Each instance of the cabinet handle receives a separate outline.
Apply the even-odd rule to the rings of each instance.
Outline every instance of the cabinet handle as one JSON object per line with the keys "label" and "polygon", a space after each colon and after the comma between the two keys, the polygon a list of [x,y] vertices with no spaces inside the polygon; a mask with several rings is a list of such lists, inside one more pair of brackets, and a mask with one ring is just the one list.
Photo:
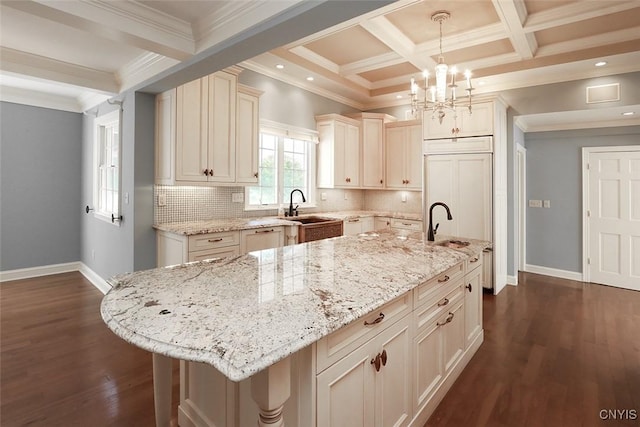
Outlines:
{"label": "cabinet handle", "polygon": [[204,174],[206,177],[209,173],[209,170],[208,168],[204,170]]}
{"label": "cabinet handle", "polygon": [[468,292],[472,292],[473,288],[472,289],[472,284],[470,283],[466,286],[464,287],[470,291]]}
{"label": "cabinet handle", "polygon": [[381,178],[380,183],[381,184],[383,184],[383,180]]}
{"label": "cabinet handle", "polygon": [[213,170],[211,168],[209,171],[209,176],[213,176],[214,174]]}
{"label": "cabinet handle", "polygon": [[473,263],[478,262],[479,258],[480,257],[476,257],[472,259],[468,262]]}
{"label": "cabinet handle", "polygon": [[439,322],[438,321],[437,326],[443,326],[449,323],[453,320],[454,316],[454,314],[450,312],[445,321],[441,323]]}
{"label": "cabinet handle", "polygon": [[381,357],[380,353],[378,353],[375,358],[371,360],[371,364],[372,364],[375,366],[376,372],[379,372],[381,364]]}
{"label": "cabinet handle", "polygon": [[414,224],[410,223],[407,223],[403,222],[402,225],[408,226],[412,226]]}
{"label": "cabinet handle", "polygon": [[255,178],[258,178],[259,174],[258,172],[255,172],[254,175]]}
{"label": "cabinet handle", "polygon": [[354,219],[350,219],[347,221],[351,223],[354,222],[358,222],[361,220],[358,218]]}
{"label": "cabinet handle", "polygon": [[224,238],[218,238],[214,239],[208,239],[208,242],[213,243],[219,242],[224,240],[222,239]]}
{"label": "cabinet handle", "polygon": [[410,180],[406,180],[406,184],[409,184],[410,182]]}
{"label": "cabinet handle", "polygon": [[438,279],[439,284],[440,283],[443,283],[449,281],[450,279],[451,278],[447,275],[445,275],[444,278],[440,279]]}
{"label": "cabinet handle", "polygon": [[377,318],[374,321],[370,322],[366,321],[364,323],[365,326],[369,326],[377,324],[383,321],[385,315],[381,312]]}
{"label": "cabinet handle", "polygon": [[386,366],[387,360],[387,354],[386,350],[383,350],[381,354],[381,359],[383,367],[384,366]]}
{"label": "cabinet handle", "polygon": [[267,230],[258,230],[254,232],[256,233],[268,233],[276,231],[273,229],[269,229]]}
{"label": "cabinet handle", "polygon": [[438,303],[437,305],[440,307],[445,306],[450,302],[448,298],[444,298],[444,300],[443,301]]}

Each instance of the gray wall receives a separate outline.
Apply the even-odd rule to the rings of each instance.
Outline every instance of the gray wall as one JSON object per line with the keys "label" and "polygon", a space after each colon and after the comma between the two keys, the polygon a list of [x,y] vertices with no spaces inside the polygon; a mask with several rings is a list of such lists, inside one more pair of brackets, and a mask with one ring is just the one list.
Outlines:
{"label": "gray wall", "polygon": [[551,200],[551,208],[527,208],[527,264],[552,268],[573,272],[582,272],[582,147],[640,145],[640,126],[629,127],[607,128],[587,130],[529,133],[525,134],[525,143],[527,151],[527,199]]}
{"label": "gray wall", "polygon": [[82,139],[81,128],[82,118],[80,114],[3,102],[0,105],[0,185],[0,271],[79,261],[80,252],[80,231],[79,224],[83,205],[80,199],[80,180]]}

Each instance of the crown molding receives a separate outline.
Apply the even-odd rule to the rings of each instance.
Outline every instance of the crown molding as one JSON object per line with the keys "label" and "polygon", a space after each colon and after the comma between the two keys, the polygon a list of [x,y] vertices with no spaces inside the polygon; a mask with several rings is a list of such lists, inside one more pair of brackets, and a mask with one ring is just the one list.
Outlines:
{"label": "crown molding", "polygon": [[123,67],[116,73],[116,77],[120,85],[120,92],[124,91],[133,87],[138,84],[143,82],[179,63],[179,61],[152,52],[148,52],[141,55]]}
{"label": "crown molding", "polygon": [[56,94],[51,94],[27,89],[8,86],[2,86],[0,89],[0,101],[32,106],[78,113],[83,111],[82,107],[75,97],[69,97]]}

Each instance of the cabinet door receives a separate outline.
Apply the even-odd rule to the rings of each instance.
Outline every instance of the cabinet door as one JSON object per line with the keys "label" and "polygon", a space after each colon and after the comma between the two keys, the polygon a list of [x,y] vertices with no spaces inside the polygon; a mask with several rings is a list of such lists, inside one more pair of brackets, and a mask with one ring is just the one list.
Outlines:
{"label": "cabinet door", "polygon": [[188,259],[189,262],[206,260],[206,259],[226,257],[230,257],[239,255],[239,246],[230,246],[221,248],[199,251],[189,252]]}
{"label": "cabinet door", "polygon": [[414,340],[413,346],[415,371],[414,376],[414,393],[413,408],[415,413],[429,401],[443,377],[444,373],[443,348],[442,330],[438,323],[434,321],[419,334]]}
{"label": "cabinet door", "polygon": [[243,92],[238,92],[237,101],[237,114],[236,121],[237,125],[236,138],[236,182],[241,183],[258,183],[258,155],[259,127],[259,99],[257,95]]}
{"label": "cabinet door", "polygon": [[455,134],[456,127],[460,128],[458,119],[454,119],[454,113],[448,110],[441,124],[436,113],[434,116],[430,110],[423,113],[423,139],[433,139],[452,138]]}
{"label": "cabinet door", "polygon": [[155,184],[163,184],[170,185],[174,183],[175,175],[175,168],[174,164],[175,160],[176,124],[176,89],[172,89],[156,96],[155,160]]}
{"label": "cabinet door", "polygon": [[454,171],[457,179],[456,186],[457,197],[455,209],[451,214],[458,217],[456,235],[476,239],[492,241],[492,155],[488,154],[470,154],[458,155]]}
{"label": "cabinet door", "polygon": [[482,280],[482,286],[485,288],[492,289],[494,288],[493,271],[493,252],[487,248],[483,253]]}
{"label": "cabinet door", "polygon": [[208,149],[207,129],[208,121],[208,79],[205,77],[182,85],[177,88],[176,97],[176,181],[204,182],[208,180],[208,176],[204,171],[209,169],[207,161]]}
{"label": "cabinet door", "polygon": [[235,135],[236,121],[236,98],[237,76],[223,72],[217,72],[207,77],[208,81],[208,137],[209,149],[207,159],[210,172],[209,181],[220,182],[235,182],[235,149],[236,139]]}
{"label": "cabinet door", "polygon": [[449,206],[452,214],[453,220],[447,220],[446,211],[441,207],[435,207],[432,212],[433,228],[439,222],[438,233],[442,235],[460,236],[457,231],[457,222],[459,218],[460,211],[456,204],[456,186],[457,180],[455,174],[455,157],[448,155],[429,155],[426,159],[426,190],[425,219],[428,227],[429,215],[428,210],[433,203],[438,202],[442,202]]}
{"label": "cabinet door", "polygon": [[382,119],[362,119],[362,159],[361,163],[362,173],[362,187],[367,188],[383,188],[384,184],[384,128]]}
{"label": "cabinet door", "polygon": [[374,225],[374,217],[363,217],[365,218],[361,218],[361,233],[373,231],[375,226]]}
{"label": "cabinet door", "polygon": [[389,218],[383,217],[375,217],[374,222],[374,230],[387,230],[391,228],[391,221]]}
{"label": "cabinet door", "polygon": [[344,152],[345,163],[344,166],[344,175],[348,178],[347,187],[360,187],[360,170],[359,166],[360,162],[360,132],[359,127],[349,124],[346,126],[346,134]]}
{"label": "cabinet door", "polygon": [[403,189],[405,185],[405,172],[404,168],[405,160],[405,139],[404,141],[405,132],[402,127],[394,127],[392,128],[387,128],[385,134],[386,144],[386,187],[389,188]]}
{"label": "cabinet door", "polygon": [[382,359],[384,364],[376,374],[375,425],[379,427],[400,427],[408,425],[412,418],[411,391],[411,385],[413,381],[411,348],[413,332],[411,322],[412,316],[407,316],[381,333],[375,340],[380,354],[386,356],[386,363],[384,363],[385,356]]}
{"label": "cabinet door", "polygon": [[459,126],[460,131],[458,136],[478,136],[493,135],[493,102],[485,102],[483,103],[473,104],[471,112],[470,113],[467,107],[462,107],[458,109]]}
{"label": "cabinet door", "polygon": [[422,138],[421,140],[422,129],[420,125],[406,127],[406,141],[405,148],[406,152],[405,165],[405,179],[407,180],[405,188],[409,189],[422,189],[422,166],[423,162],[422,147]]}
{"label": "cabinet door", "polygon": [[[465,348],[468,348],[473,341],[478,335],[482,329],[482,284],[481,280],[482,272],[482,267],[478,266],[469,273],[465,278],[464,319],[465,317]],[[478,262],[481,262],[482,255],[478,255]]]}
{"label": "cabinet door", "polygon": [[352,236],[357,235],[362,232],[362,230],[360,218],[356,218],[352,219],[348,219],[343,222],[343,235],[348,236]]}
{"label": "cabinet door", "polygon": [[370,341],[327,369],[317,376],[316,414],[317,418],[317,427],[335,427],[339,426],[360,427],[374,427],[375,369],[371,362],[379,350],[375,350]]}
{"label": "cabinet door", "polygon": [[243,254],[253,251],[275,248],[284,246],[284,231],[283,227],[271,227],[273,228],[268,228],[253,230],[243,230],[241,233],[241,238],[240,249]]}
{"label": "cabinet door", "polygon": [[447,317],[452,318],[443,327],[443,356],[445,373],[448,373],[456,364],[461,357],[465,347],[465,339],[464,306],[462,302],[461,303],[451,308]]}

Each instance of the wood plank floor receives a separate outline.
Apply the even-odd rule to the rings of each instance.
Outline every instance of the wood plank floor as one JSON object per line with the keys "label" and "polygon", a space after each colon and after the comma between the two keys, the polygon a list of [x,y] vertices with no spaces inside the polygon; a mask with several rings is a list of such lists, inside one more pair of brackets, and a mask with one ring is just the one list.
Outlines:
{"label": "wood plank floor", "polygon": [[[519,287],[507,287],[498,297],[484,295],[485,342],[427,423],[428,427],[486,426],[507,427],[534,426],[556,427],[591,426],[639,426],[640,420],[640,293],[603,286],[586,284],[531,274],[521,274]],[[150,354],[124,342],[109,331],[100,318],[99,307],[102,296],[79,272],[0,284],[1,405],[0,423],[3,427],[26,426],[92,426],[145,427],[154,425],[151,361]],[[618,420],[600,420],[600,410],[628,410],[627,418],[636,413],[636,419]],[[174,387],[174,399],[178,399],[178,389]]]}

